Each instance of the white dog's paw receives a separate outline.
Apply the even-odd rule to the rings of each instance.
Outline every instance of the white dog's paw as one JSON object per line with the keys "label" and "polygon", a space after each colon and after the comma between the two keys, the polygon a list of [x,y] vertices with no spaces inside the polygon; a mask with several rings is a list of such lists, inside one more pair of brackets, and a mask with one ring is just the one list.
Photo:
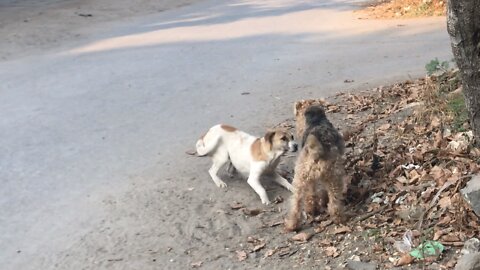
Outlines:
{"label": "white dog's paw", "polygon": [[262,204],[267,205],[269,205],[271,203],[269,199],[268,198],[266,199],[262,199]]}
{"label": "white dog's paw", "polygon": [[227,184],[224,182],[219,182],[215,184],[218,186],[216,187],[223,188],[227,188]]}
{"label": "white dog's paw", "polygon": [[288,190],[293,193],[294,192],[294,188],[290,183],[290,186],[289,184],[287,188],[286,186],[287,190]]}

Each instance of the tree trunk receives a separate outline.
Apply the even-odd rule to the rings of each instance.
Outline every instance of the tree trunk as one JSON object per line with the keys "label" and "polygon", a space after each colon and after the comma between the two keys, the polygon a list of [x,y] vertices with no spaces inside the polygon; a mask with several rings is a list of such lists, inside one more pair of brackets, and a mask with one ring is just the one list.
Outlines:
{"label": "tree trunk", "polygon": [[470,122],[475,138],[477,146],[480,142],[480,0],[448,0],[447,19],[447,27],[451,40],[451,44],[456,63],[459,69],[461,78],[463,83],[463,92],[467,109],[469,114]]}

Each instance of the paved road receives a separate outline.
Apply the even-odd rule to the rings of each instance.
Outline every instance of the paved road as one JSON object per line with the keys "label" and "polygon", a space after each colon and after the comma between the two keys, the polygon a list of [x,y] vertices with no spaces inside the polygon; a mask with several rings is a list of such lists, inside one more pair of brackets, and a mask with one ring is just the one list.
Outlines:
{"label": "paved road", "polygon": [[[432,58],[452,59],[443,18],[392,21],[358,20],[358,15],[350,11],[358,7],[355,1],[330,0],[326,1],[290,0],[260,1],[235,0],[231,1],[209,1],[152,16],[97,27],[92,38],[58,48],[57,53],[49,53],[0,63],[0,269],[47,269],[55,267],[59,254],[104,220],[116,198],[127,192],[140,176],[169,194],[188,184],[173,182],[179,179],[189,179],[205,169],[206,163],[196,164],[185,160],[184,151],[190,149],[199,134],[215,123],[226,122],[256,133],[290,116],[292,101],[302,98],[328,96],[340,90],[363,89],[392,81],[424,75],[424,64]],[[215,191],[212,184],[207,191]],[[346,84],[347,79],[355,82]]]}

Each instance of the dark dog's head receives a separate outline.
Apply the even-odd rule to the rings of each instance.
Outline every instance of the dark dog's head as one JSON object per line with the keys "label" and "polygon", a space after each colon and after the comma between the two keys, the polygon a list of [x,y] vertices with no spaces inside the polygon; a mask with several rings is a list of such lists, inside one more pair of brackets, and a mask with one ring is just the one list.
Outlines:
{"label": "dark dog's head", "polygon": [[321,121],[326,119],[325,111],[324,111],[323,107],[322,107],[318,105],[312,105],[306,109],[304,114],[305,116],[305,122],[306,126],[318,125],[322,122]]}
{"label": "dark dog's head", "polygon": [[264,138],[266,143],[270,145],[272,151],[279,151],[284,153],[288,151],[295,152],[298,150],[298,145],[294,140],[293,136],[289,131],[281,129],[277,129],[275,130],[269,131],[265,134]]}
{"label": "dark dog's head", "polygon": [[296,128],[296,132],[297,138],[301,138],[302,137],[306,127],[304,126],[306,125],[305,118],[305,114],[306,110],[312,106],[324,106],[326,103],[326,101],[322,99],[310,99],[306,100],[301,100],[294,103],[294,113],[296,124],[295,122]]}
{"label": "dark dog's head", "polygon": [[305,147],[307,140],[315,138],[316,143],[315,143],[311,144],[310,148],[316,148],[311,145],[317,144],[320,155],[323,158],[330,154],[331,147],[335,147],[336,149],[335,153],[342,155],[344,152],[344,142],[343,138],[338,131],[327,118],[323,106],[316,105],[312,105],[306,109],[304,115],[306,128],[302,137],[302,147]]}

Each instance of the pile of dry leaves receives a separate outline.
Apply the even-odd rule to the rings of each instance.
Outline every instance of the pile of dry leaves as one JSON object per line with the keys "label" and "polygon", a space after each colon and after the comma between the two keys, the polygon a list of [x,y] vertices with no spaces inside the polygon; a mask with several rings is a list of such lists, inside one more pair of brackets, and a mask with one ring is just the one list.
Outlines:
{"label": "pile of dry leaves", "polygon": [[[418,246],[420,241],[431,240],[437,241],[448,247],[460,247],[468,239],[479,234],[479,219],[464,201],[459,191],[479,168],[478,162],[480,155],[479,149],[471,147],[472,131],[467,131],[468,123],[462,126],[463,131],[452,129],[457,116],[449,106],[449,100],[458,93],[459,84],[454,71],[438,77],[430,77],[412,82],[407,82],[377,89],[360,95],[343,94],[338,97],[342,102],[328,105],[332,112],[343,114],[354,128],[350,128],[348,143],[352,150],[347,155],[346,170],[351,182],[349,192],[351,203],[356,203],[367,213],[377,213],[375,217],[363,220],[358,218],[357,226],[368,228],[390,227],[395,228],[381,236],[385,238],[398,239],[406,232],[413,231],[414,241],[413,245]],[[411,261],[407,260],[399,264]]]}
{"label": "pile of dry leaves", "polygon": [[[410,81],[355,94],[348,93],[340,94],[324,103],[330,119],[340,128],[346,137],[347,149],[345,164],[349,186],[347,194],[347,207],[351,219],[344,225],[338,226],[329,221],[327,216],[320,216],[304,226],[305,230],[281,243],[267,237],[249,238],[250,253],[256,253],[265,247],[262,258],[267,260],[275,254],[280,259],[291,257],[298,266],[320,266],[324,269],[335,269],[349,261],[375,262],[383,269],[412,264],[409,269],[422,269],[425,265],[436,264],[442,269],[449,269],[455,265],[461,248],[466,240],[478,235],[480,226],[479,220],[459,192],[479,169],[480,150],[471,146],[472,134],[467,123],[454,125],[458,119],[457,112],[451,108],[450,99],[458,97],[460,86],[456,72],[449,72],[437,77],[428,77],[414,81]],[[242,251],[237,254],[237,260],[245,260],[247,255]],[[321,260],[312,260],[312,253],[321,254]],[[281,221],[265,227],[281,228]],[[411,255],[422,246],[421,254]]]}
{"label": "pile of dry leaves", "polygon": [[446,1],[442,0],[380,0],[380,1],[372,3],[364,10],[368,16],[368,17],[380,19],[385,18],[406,18],[415,17],[438,16],[444,16],[446,13]]}

